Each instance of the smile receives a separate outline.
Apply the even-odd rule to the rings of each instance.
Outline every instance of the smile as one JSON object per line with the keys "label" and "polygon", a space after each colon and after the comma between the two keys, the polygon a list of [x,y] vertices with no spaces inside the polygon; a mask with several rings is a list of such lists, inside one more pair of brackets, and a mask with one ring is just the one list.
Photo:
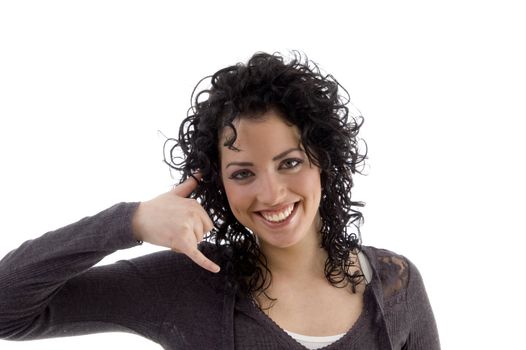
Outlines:
{"label": "smile", "polygon": [[283,208],[278,211],[259,211],[259,214],[266,220],[270,222],[277,223],[287,220],[294,210],[295,207],[295,203],[293,203]]}

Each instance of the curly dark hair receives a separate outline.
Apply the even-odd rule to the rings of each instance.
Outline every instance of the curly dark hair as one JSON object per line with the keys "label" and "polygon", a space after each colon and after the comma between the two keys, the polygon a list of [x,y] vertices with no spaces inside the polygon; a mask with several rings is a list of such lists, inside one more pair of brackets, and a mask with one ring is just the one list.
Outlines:
{"label": "curly dark hair", "polygon": [[[349,118],[349,94],[331,75],[323,75],[317,65],[299,52],[294,51],[288,63],[281,54],[255,53],[246,64],[240,63],[221,69],[214,74],[203,78],[196,86],[192,94],[192,105],[179,130],[179,137],[165,161],[173,168],[183,173],[181,183],[198,170],[202,176],[201,180],[192,197],[197,199],[213,220],[216,227],[205,239],[213,241],[222,254],[219,263],[226,275],[228,287],[246,295],[263,294],[270,284],[272,274],[253,234],[237,220],[230,209],[221,179],[219,146],[233,147],[237,132],[232,122],[237,118],[257,118],[272,109],[279,112],[286,121],[299,129],[302,144],[310,161],[319,167],[322,191],[319,211],[321,219],[321,244],[328,254],[324,269],[327,280],[334,286],[344,287],[350,284],[354,293],[363,276],[360,272],[349,273],[349,267],[357,264],[349,258],[351,252],[360,251],[360,226],[363,222],[363,215],[352,207],[363,207],[364,203],[351,200],[352,174],[361,172],[357,166],[366,159],[367,152],[359,154],[357,134],[363,123],[363,118]],[[232,128],[234,136],[223,145],[219,145],[221,132],[225,127]],[[198,88],[205,79],[211,79],[211,87],[196,93]],[[347,232],[350,225],[356,229],[352,232]],[[175,155],[180,148],[182,157]]]}

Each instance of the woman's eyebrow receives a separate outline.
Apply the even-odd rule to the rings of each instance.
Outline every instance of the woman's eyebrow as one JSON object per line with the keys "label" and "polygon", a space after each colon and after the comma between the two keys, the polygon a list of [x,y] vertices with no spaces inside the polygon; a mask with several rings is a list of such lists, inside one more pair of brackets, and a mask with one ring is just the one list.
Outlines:
{"label": "woman's eyebrow", "polygon": [[303,152],[303,150],[301,148],[297,147],[293,148],[292,148],[285,151],[272,158],[273,161],[282,159],[283,158],[290,153],[294,151],[299,151]]}
{"label": "woman's eyebrow", "polygon": [[230,167],[231,166],[253,166],[253,163],[249,162],[231,162],[227,164],[226,168]]}
{"label": "woman's eyebrow", "polygon": [[[287,150],[279,154],[272,158],[273,161],[279,160],[285,157],[290,153],[294,151],[299,151],[303,152],[303,149],[299,148],[300,147],[296,147]],[[231,162],[226,165],[226,169],[230,166],[253,166],[254,164],[250,162]]]}

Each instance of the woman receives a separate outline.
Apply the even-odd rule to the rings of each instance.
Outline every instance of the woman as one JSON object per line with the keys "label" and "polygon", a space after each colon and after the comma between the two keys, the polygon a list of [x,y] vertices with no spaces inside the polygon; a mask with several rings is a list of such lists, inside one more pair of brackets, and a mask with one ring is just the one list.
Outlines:
{"label": "woman", "polygon": [[[211,88],[193,95],[194,106],[180,128],[179,137],[166,162],[183,174],[183,181],[171,191],[151,200],[140,203],[121,203],[98,214],[25,243],[4,257],[0,266],[0,336],[11,341],[119,330],[137,333],[169,349],[315,349],[325,347],[331,349],[439,349],[435,322],[420,275],[414,265],[404,257],[388,251],[359,245],[361,213],[352,207],[364,205],[351,200],[352,176],[366,156],[358,153],[357,134],[361,124],[348,118],[347,100],[340,93],[341,86],[330,76],[323,76],[315,65],[299,56],[286,63],[282,56],[257,53],[247,63],[224,68],[211,77]],[[143,241],[170,248],[177,253],[165,251],[106,266],[92,267],[105,256],[117,250],[138,245]],[[183,155],[180,160],[175,155],[179,149]]]}

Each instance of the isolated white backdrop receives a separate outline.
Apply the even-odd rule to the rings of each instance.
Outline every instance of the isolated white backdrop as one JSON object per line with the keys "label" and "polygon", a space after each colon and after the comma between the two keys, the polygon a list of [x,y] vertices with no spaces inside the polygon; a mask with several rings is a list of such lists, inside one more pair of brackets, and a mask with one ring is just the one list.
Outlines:
{"label": "isolated white backdrop", "polygon": [[[143,201],[169,189],[174,182],[162,160],[162,133],[173,137],[190,104],[190,93],[197,80],[227,65],[248,59],[254,51],[302,50],[348,89],[352,100],[366,118],[362,133],[369,146],[368,176],[357,176],[354,199],[366,201],[363,243],[391,249],[407,256],[421,269],[435,313],[444,349],[468,349],[519,348],[526,342],[521,338],[525,288],[521,276],[521,236],[526,233],[521,219],[525,189],[523,125],[526,76],[524,47],[526,27],[518,1],[372,1],[362,2],[324,1],[199,1],[194,4],[165,1],[104,1],[0,1],[0,242],[0,257],[26,240],[100,211],[119,201]],[[1,349],[89,349],[98,348],[161,349],[157,345],[131,334],[114,333],[34,342],[0,342]],[[102,263],[149,253],[159,248],[145,245],[109,256]]]}

